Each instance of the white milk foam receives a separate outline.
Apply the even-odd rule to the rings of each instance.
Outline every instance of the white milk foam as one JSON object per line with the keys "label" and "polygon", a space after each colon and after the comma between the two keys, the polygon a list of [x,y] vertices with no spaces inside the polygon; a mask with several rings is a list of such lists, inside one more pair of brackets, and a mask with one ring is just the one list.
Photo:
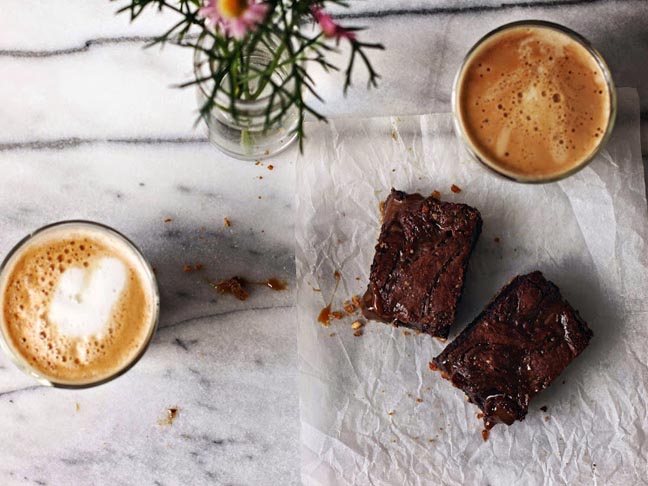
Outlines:
{"label": "white milk foam", "polygon": [[111,257],[104,257],[99,259],[88,268],[78,267],[73,267],[66,269],[56,284],[55,291],[48,310],[48,319],[58,327],[60,333],[67,336],[77,338],[89,338],[95,336],[102,336],[108,329],[111,319],[112,309],[120,297],[126,285],[127,271],[125,266],[119,259]]}

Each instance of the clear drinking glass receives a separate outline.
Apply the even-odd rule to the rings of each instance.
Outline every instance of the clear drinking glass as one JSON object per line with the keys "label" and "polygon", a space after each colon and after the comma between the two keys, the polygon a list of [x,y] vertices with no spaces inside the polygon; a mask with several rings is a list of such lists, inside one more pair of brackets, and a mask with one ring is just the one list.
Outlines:
{"label": "clear drinking glass", "polygon": [[[234,104],[237,117],[232,113],[230,97],[222,91],[216,97],[216,104],[206,117],[209,141],[229,156],[244,160],[257,160],[276,154],[291,145],[296,139],[297,135],[295,131],[299,118],[299,112],[294,105],[279,117],[285,99],[285,95],[280,93],[272,97],[270,86],[266,86],[255,99],[246,99],[236,98]],[[194,57],[194,71],[197,79],[207,79],[197,84],[198,103],[201,108],[214,90],[214,82],[211,78],[212,66],[213,61],[203,51],[211,49],[212,38],[202,33]],[[274,60],[274,53],[264,43],[260,43],[248,59],[253,69],[263,70]],[[288,56],[281,56],[278,65],[274,70],[272,77],[273,82],[278,85],[283,85],[289,73],[285,67],[281,67],[281,62]],[[250,80],[250,89],[254,90],[258,87],[255,80]],[[288,93],[293,89],[289,81],[283,86]],[[226,75],[220,84],[228,87],[229,79]],[[266,127],[266,121],[278,118],[275,122]]]}
{"label": "clear drinking glass", "polygon": [[[108,382],[120,376],[133,367],[145,353],[156,331],[159,319],[159,292],[154,272],[138,247],[125,236],[116,230],[99,223],[82,220],[71,220],[49,224],[29,234],[15,245],[5,258],[0,267],[0,332],[0,346],[17,367],[43,385],[60,388],[77,389],[92,387]],[[21,255],[21,251],[40,238],[65,229],[69,229],[71,233],[76,229],[89,229],[94,232],[102,233],[122,244],[124,249],[129,252],[140,267],[141,273],[145,280],[142,285],[147,286],[150,293],[152,310],[150,320],[148,324],[148,332],[137,353],[120,367],[115,369],[114,373],[94,381],[76,383],[58,382],[44,375],[38,370],[31,366],[28,362],[12,344],[11,339],[7,334],[4,318],[4,293],[6,286],[6,279],[14,264]]]}
{"label": "clear drinking glass", "polygon": [[[615,87],[611,73],[601,54],[583,36],[568,28],[556,23],[539,20],[525,20],[505,24],[483,36],[467,53],[454,79],[451,102],[455,129],[456,134],[472,157],[492,172],[500,176],[517,182],[530,183],[546,183],[563,179],[575,173],[590,163],[605,145],[613,130],[617,111],[617,100]],[[466,67],[470,64],[472,57],[484,43],[496,35],[506,30],[525,26],[532,27],[541,27],[555,30],[568,36],[587,50],[598,65],[603,75],[610,94],[610,103],[608,124],[596,147],[589,156],[576,166],[559,174],[546,177],[530,178],[521,177],[505,170],[481,151],[473,144],[468,135],[461,116],[461,86]]]}

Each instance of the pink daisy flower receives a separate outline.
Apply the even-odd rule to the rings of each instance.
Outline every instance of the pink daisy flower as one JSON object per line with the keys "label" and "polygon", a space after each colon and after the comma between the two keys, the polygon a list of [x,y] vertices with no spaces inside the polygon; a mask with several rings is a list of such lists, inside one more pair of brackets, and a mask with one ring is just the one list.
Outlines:
{"label": "pink daisy flower", "polygon": [[242,39],[247,33],[255,30],[258,24],[262,23],[265,19],[269,8],[267,4],[261,0],[206,0],[205,4],[199,11],[199,15],[206,19],[208,23],[220,29],[223,33],[236,39]]}
{"label": "pink daisy flower", "polygon": [[347,30],[335,22],[329,14],[324,13],[320,7],[314,6],[311,8],[311,12],[315,20],[319,25],[325,37],[332,38],[346,38],[350,40],[356,40],[356,34]]}

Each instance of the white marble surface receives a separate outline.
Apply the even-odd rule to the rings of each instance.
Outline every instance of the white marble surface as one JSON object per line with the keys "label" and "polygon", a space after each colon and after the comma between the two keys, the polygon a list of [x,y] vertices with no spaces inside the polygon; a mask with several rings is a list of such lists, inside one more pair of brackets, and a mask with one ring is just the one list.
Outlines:
{"label": "white marble surface", "polygon": [[[33,382],[16,370],[5,356],[0,357],[0,413],[4,417],[0,443],[0,484],[198,484],[295,484],[298,480],[298,407],[296,385],[295,321],[292,312],[292,293],[255,288],[246,303],[215,294],[202,278],[220,279],[240,273],[256,281],[275,276],[293,283],[291,193],[293,165],[276,159],[275,170],[220,158],[208,144],[118,145],[100,144],[53,150],[6,151],[1,154],[3,174],[1,186],[0,247],[4,254],[25,232],[56,219],[85,218],[102,221],[121,230],[137,241],[156,269],[161,291],[161,326],[148,352],[137,366],[121,378],[93,390],[71,391],[35,387]],[[180,414],[171,426],[158,425],[169,407],[179,406]],[[183,273],[183,264],[204,264],[203,272]],[[232,227],[223,227],[224,216],[231,218]]]}
{"label": "white marble surface", "polygon": [[[294,285],[293,224],[294,153],[273,160],[274,170],[227,159],[208,145],[201,130],[194,130],[195,93],[169,88],[191,76],[191,52],[175,48],[141,50],[142,45],[171,20],[154,14],[133,25],[113,14],[119,4],[101,0],[1,0],[0,35],[0,252],[6,253],[19,238],[40,225],[65,218],[84,217],[114,225],[139,243],[158,271],[162,297],[162,326],[145,358],[125,376],[100,388],[76,392],[37,387],[0,356],[0,484],[287,485],[299,483],[299,460],[296,333],[292,291],[277,293],[258,288],[245,304],[213,293],[198,274],[182,273],[184,263],[202,263],[211,279],[240,274],[253,278],[282,277]],[[590,38],[606,56],[618,85],[639,88],[644,128],[648,127],[648,0],[597,1],[383,0],[379,2],[354,1],[349,22],[368,26],[367,39],[383,41],[388,49],[374,57],[383,78],[380,90],[364,92],[361,75],[346,101],[342,97],[338,78],[318,78],[328,102],[324,109],[331,115],[418,113],[448,110],[451,79],[463,53],[479,36],[502,23],[522,18],[540,18],[562,22]],[[157,424],[169,406],[180,406],[180,415],[170,427]],[[644,130],[643,149],[648,152],[648,130]],[[222,227],[225,215],[232,219],[232,228]]]}

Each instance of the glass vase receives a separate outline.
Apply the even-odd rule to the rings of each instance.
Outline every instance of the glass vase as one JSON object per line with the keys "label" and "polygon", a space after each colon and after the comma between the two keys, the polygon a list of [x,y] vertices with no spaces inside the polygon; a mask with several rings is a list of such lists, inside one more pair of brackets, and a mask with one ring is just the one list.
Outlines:
{"label": "glass vase", "polygon": [[[297,138],[296,128],[299,120],[299,112],[293,105],[282,113],[282,107],[286,102],[286,94],[279,93],[272,97],[272,88],[268,82],[254,99],[235,97],[232,102],[229,95],[222,91],[217,92],[213,107],[204,117],[210,142],[223,152],[232,157],[243,160],[257,160],[275,155],[292,144]],[[197,84],[197,92],[199,108],[204,106],[214,90],[214,81],[211,76],[215,62],[204,51],[213,48],[211,37],[203,34],[198,43],[194,58],[194,71],[197,79],[208,79]],[[260,43],[245,60],[254,71],[265,70],[273,61],[275,57],[274,46]],[[293,86],[285,82],[289,75],[289,63],[282,63],[286,56],[282,56],[271,76],[272,83],[279,86],[283,85],[286,92],[290,92]],[[258,79],[250,81],[249,91],[258,90]],[[229,88],[230,79],[227,75],[221,80],[220,85]]]}

